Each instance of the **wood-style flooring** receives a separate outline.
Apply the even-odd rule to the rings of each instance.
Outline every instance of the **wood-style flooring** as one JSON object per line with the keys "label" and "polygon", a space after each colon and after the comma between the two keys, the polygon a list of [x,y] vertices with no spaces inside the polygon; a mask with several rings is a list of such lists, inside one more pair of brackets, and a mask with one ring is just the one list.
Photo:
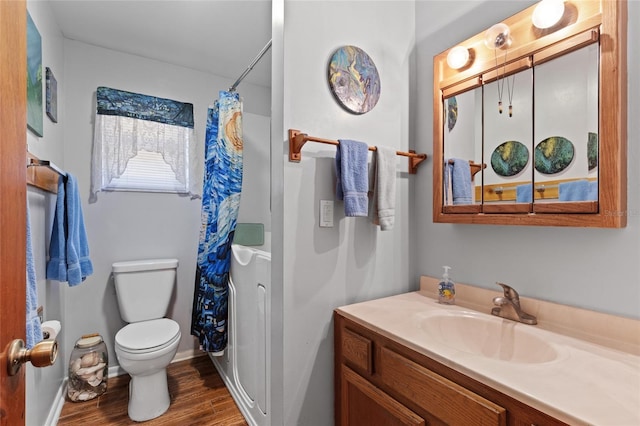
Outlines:
{"label": "wood-style flooring", "polygon": [[82,402],[65,401],[58,423],[61,426],[128,425],[144,424],[145,426],[190,425],[233,426],[248,425],[208,356],[202,356],[195,358],[170,364],[167,370],[169,391],[171,399],[171,404],[167,412],[158,418],[142,423],[131,421],[127,414],[129,374],[108,379],[107,392],[93,400]]}

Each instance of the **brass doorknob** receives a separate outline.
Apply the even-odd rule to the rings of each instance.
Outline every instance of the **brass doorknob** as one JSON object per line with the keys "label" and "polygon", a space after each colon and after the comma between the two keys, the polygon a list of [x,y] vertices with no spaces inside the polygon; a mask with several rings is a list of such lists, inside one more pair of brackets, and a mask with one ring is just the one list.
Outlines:
{"label": "brass doorknob", "polygon": [[45,340],[38,343],[31,349],[26,349],[23,339],[15,339],[9,346],[7,353],[7,369],[10,376],[17,374],[23,364],[30,361],[34,367],[43,367],[51,365],[55,362],[58,352],[58,345],[56,340]]}

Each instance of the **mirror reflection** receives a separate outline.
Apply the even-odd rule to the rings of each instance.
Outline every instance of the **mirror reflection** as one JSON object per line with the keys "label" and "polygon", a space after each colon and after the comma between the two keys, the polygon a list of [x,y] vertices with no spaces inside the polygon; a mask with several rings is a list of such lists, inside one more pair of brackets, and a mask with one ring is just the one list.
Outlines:
{"label": "mirror reflection", "polygon": [[488,167],[484,170],[485,202],[518,202],[531,203],[532,174],[531,169],[532,157],[531,152],[533,128],[532,112],[533,108],[533,90],[532,86],[533,72],[531,68],[510,75],[503,76],[484,86],[484,157]]}
{"label": "mirror reflection", "polygon": [[536,192],[540,194],[536,201],[540,200],[565,202],[598,200],[598,44],[593,44],[539,65],[535,66],[534,129],[534,178]]}
{"label": "mirror reflection", "polygon": [[456,205],[482,203],[481,191],[482,181],[476,178],[477,169],[472,170],[472,164],[482,164],[482,86],[478,88],[444,99],[444,121],[445,125],[444,134],[444,156],[445,160],[444,171],[444,205]]}
{"label": "mirror reflection", "polygon": [[478,204],[520,204],[598,200],[598,44],[595,43],[521,71],[512,73],[499,69],[490,76],[486,76],[484,85],[443,99],[444,176],[443,201],[444,206]]}

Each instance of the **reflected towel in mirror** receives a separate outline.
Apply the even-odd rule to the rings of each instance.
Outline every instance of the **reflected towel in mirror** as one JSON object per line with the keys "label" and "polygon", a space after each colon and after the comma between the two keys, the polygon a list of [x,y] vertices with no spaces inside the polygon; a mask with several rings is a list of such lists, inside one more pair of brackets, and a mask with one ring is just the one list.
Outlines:
{"label": "reflected towel in mirror", "polygon": [[559,184],[559,201],[588,201],[597,200],[597,181],[591,182],[587,180],[576,180],[578,181],[564,182]]}
{"label": "reflected towel in mirror", "polygon": [[453,165],[449,159],[445,161],[445,194],[451,197],[446,204],[462,205],[463,204],[472,204],[472,188],[470,164],[467,160],[455,158],[452,159]]}
{"label": "reflected towel in mirror", "polygon": [[532,186],[531,182],[526,184],[516,186],[516,203],[532,203]]}

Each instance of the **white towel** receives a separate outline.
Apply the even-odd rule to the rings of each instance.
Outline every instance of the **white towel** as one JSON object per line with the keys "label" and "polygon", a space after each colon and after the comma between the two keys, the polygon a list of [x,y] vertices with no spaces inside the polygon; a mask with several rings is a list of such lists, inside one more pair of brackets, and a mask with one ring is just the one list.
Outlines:
{"label": "white towel", "polygon": [[383,146],[377,146],[375,153],[375,163],[373,193],[373,219],[374,223],[380,225],[382,231],[393,229],[395,216],[396,190],[396,153],[395,149]]}

